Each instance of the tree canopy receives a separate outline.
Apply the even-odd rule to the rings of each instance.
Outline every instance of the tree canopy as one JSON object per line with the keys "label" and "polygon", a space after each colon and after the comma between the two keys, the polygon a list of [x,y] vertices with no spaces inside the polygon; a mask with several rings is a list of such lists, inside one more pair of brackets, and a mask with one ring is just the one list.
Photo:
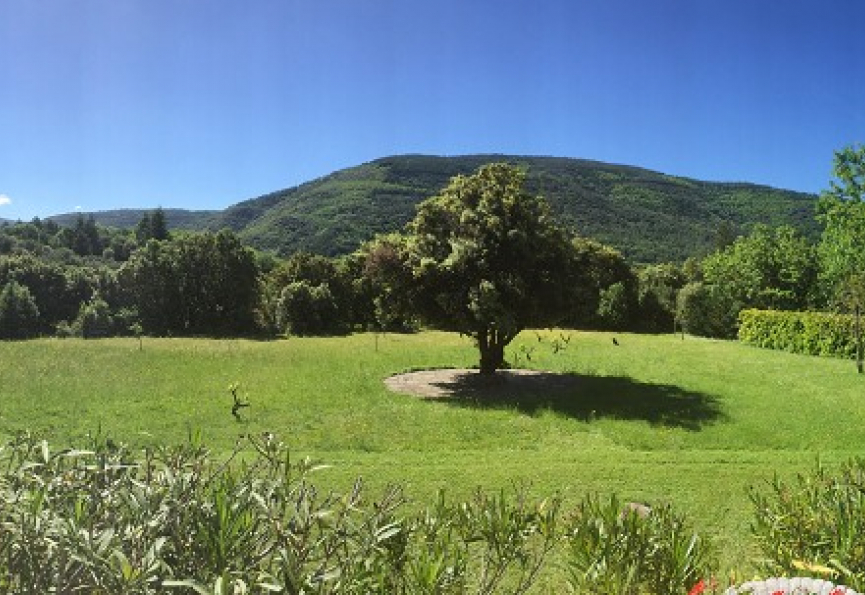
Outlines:
{"label": "tree canopy", "polygon": [[524,188],[525,174],[507,164],[490,164],[470,176],[457,176],[437,195],[419,204],[416,217],[407,227],[408,237],[404,249],[405,263],[410,272],[410,283],[404,289],[408,303],[421,320],[437,328],[461,332],[472,337],[479,348],[481,373],[492,374],[504,364],[504,347],[525,327],[554,325],[569,313],[575,294],[573,247],[563,230],[554,223],[545,200],[528,193]]}

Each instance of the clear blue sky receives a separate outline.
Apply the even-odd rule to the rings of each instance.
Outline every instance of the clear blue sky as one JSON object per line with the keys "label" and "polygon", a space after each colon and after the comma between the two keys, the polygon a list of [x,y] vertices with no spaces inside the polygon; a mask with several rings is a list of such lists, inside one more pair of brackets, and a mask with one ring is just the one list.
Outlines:
{"label": "clear blue sky", "polygon": [[154,206],[215,209],[386,155],[406,153],[455,154],[486,152],[567,156],[638,165],[672,174],[712,180],[745,181],[815,192],[829,185],[833,150],[865,139],[865,1],[849,0],[1,0],[0,5],[0,217],[25,219],[71,211]]}

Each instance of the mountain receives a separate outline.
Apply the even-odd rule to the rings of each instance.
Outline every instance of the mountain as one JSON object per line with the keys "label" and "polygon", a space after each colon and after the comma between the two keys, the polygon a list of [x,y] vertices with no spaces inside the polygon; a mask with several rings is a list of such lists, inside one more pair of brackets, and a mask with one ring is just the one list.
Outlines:
{"label": "mountain", "polygon": [[[86,217],[93,216],[96,223],[107,227],[130,228],[135,227],[146,214],[150,213],[154,209],[120,209],[86,213],[76,212],[46,217],[62,226],[70,226],[74,225],[78,217],[82,215]],[[163,209],[169,229],[197,230],[204,228],[208,220],[219,211],[195,211],[180,209]]]}
{"label": "mountain", "polygon": [[398,230],[414,216],[416,203],[439,192],[455,174],[470,174],[483,164],[501,160],[526,169],[528,190],[545,197],[562,224],[578,233],[618,248],[632,262],[679,261],[709,252],[720,238],[743,232],[756,223],[792,225],[813,238],[819,233],[814,217],[815,195],[746,183],[719,183],[676,177],[636,167],[565,158],[497,155],[446,157],[407,155],[382,158],[356,167],[345,169],[302,185],[245,201],[207,217],[207,228],[231,227],[250,245],[284,254],[302,250],[329,255],[348,253],[377,233]]}

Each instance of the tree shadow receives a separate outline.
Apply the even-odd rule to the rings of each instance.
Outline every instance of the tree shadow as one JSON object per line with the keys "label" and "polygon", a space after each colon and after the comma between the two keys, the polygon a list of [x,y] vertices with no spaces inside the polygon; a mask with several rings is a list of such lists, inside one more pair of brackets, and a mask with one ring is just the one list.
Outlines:
{"label": "tree shadow", "polygon": [[652,425],[698,431],[708,425],[727,419],[717,398],[710,395],[686,390],[674,385],[643,383],[627,377],[580,375],[572,373],[551,373],[545,372],[525,374],[505,370],[498,372],[494,378],[486,378],[475,372],[463,372],[446,381],[430,383],[444,394],[434,399],[455,406],[484,409],[514,409],[530,416],[546,410],[588,422],[602,418],[645,421]]}

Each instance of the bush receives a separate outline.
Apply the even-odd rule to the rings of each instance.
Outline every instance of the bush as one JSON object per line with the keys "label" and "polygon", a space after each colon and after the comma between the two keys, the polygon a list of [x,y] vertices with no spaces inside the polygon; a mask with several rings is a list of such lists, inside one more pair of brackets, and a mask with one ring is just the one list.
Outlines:
{"label": "bush", "polygon": [[600,291],[597,314],[601,327],[613,330],[622,330],[628,327],[635,307],[636,299],[632,292],[622,282],[617,282]]}
{"label": "bush", "polygon": [[865,589],[865,542],[862,538],[865,533],[865,460],[857,459],[843,465],[838,476],[831,476],[821,466],[809,474],[799,475],[795,481],[788,484],[776,478],[766,486],[751,489],[750,497],[755,509],[755,520],[752,531],[765,557],[763,564],[768,572],[789,575],[801,574],[803,570],[813,573],[830,574],[859,592]]}
{"label": "bush", "polygon": [[266,434],[241,441],[228,462],[212,455],[198,443],[147,450],[140,460],[122,445],[96,437],[88,449],[53,451],[46,442],[22,435],[0,449],[0,593],[163,593],[168,592],[233,593],[274,591],[292,593],[403,594],[524,593],[534,584],[547,556],[557,542],[558,500],[529,502],[519,493],[515,498],[477,494],[467,502],[449,504],[442,495],[421,514],[400,515],[405,500],[399,487],[388,488],[376,502],[366,500],[359,480],[350,492],[340,495],[319,492],[309,479],[317,468],[308,459],[293,463],[285,447]]}
{"label": "bush", "polygon": [[75,327],[80,330],[80,336],[86,339],[91,338],[101,338],[109,336],[113,334],[114,324],[109,305],[103,300],[97,296],[90,301],[81,305],[78,317],[75,323]]}
{"label": "bush", "polygon": [[39,311],[33,298],[28,288],[13,281],[9,281],[0,292],[0,339],[26,339],[38,335],[40,322]]}
{"label": "bush", "polygon": [[448,502],[442,493],[420,513],[403,513],[406,500],[398,487],[389,487],[375,502],[365,498],[360,480],[346,494],[320,493],[310,479],[319,468],[306,459],[294,462],[283,444],[268,434],[242,438],[228,460],[211,455],[196,439],[183,446],[149,449],[137,456],[124,446],[96,436],[86,449],[53,451],[47,442],[22,434],[0,449],[0,593],[113,593],[140,594],[175,592],[220,593],[275,592],[361,595],[368,593],[450,595],[528,592],[539,580],[550,557],[562,558],[555,550],[563,545],[572,588],[581,593],[683,593],[715,568],[705,542],[667,507],[656,507],[647,518],[625,513],[616,497],[604,502],[591,497],[579,505],[573,519],[563,526],[560,498],[530,502],[519,489],[514,495],[477,493],[465,502]]}
{"label": "bush", "polygon": [[703,336],[722,338],[732,338],[736,336],[736,325],[737,317],[740,307],[722,288],[700,282],[687,284],[677,295],[677,319],[687,333]]}
{"label": "bush", "polygon": [[339,334],[346,331],[346,325],[340,314],[335,300],[328,285],[324,284],[313,286],[304,281],[296,281],[285,286],[280,295],[276,308],[276,318],[278,326],[285,334],[300,335],[316,335]]}
{"label": "bush", "polygon": [[739,340],[743,343],[760,347],[810,355],[848,357],[854,357],[856,353],[855,334],[855,320],[853,316],[829,313],[805,312],[788,312],[750,309],[742,311],[739,315]]}
{"label": "bush", "polygon": [[655,507],[644,517],[626,507],[615,497],[605,500],[589,497],[579,505],[565,533],[567,548],[565,559],[571,590],[578,593],[643,593],[662,594],[683,593],[716,570],[715,558],[709,544],[690,529],[683,518],[674,514],[669,506]]}

